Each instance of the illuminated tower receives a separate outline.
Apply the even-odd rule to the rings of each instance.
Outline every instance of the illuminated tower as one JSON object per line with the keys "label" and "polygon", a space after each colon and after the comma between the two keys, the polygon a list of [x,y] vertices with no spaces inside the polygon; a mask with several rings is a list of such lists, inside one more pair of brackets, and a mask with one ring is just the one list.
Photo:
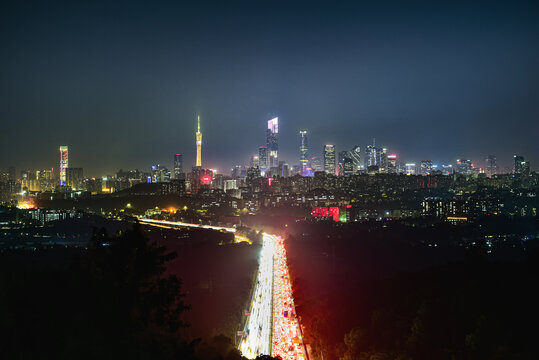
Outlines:
{"label": "illuminated tower", "polygon": [[67,178],[66,174],[66,170],[68,167],[68,146],[60,146],[60,185],[62,186],[66,186],[66,182]]}
{"label": "illuminated tower", "polygon": [[278,117],[268,120],[268,126],[266,140],[267,149],[269,153],[269,168],[278,167]]}
{"label": "illuminated tower", "polygon": [[309,161],[308,152],[307,131],[304,130],[299,132],[300,134],[300,157],[301,173],[304,177],[307,173],[308,159]]}
{"label": "illuminated tower", "polygon": [[202,166],[201,161],[201,156],[202,138],[202,134],[200,131],[200,118],[198,115],[198,125],[196,135],[196,144],[197,152],[196,163],[196,167],[200,167]]}

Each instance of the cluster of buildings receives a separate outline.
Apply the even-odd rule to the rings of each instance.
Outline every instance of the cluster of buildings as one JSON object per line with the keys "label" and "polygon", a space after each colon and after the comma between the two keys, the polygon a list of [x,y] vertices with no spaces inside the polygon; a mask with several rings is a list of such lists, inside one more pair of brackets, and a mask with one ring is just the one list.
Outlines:
{"label": "cluster of buildings", "polygon": [[[377,146],[375,140],[363,149],[358,146],[338,152],[334,144],[324,144],[321,156],[312,156],[306,129],[299,131],[298,165],[290,166],[279,158],[279,118],[275,117],[267,121],[266,142],[251,159],[249,166],[235,166],[229,175],[222,174],[203,166],[202,155],[202,135],[199,116],[195,136],[196,155],[195,164],[189,172],[185,172],[182,153],[174,154],[172,171],[162,165],[153,165],[146,171],[133,170],[127,171],[119,170],[116,174],[99,178],[84,178],[82,168],[70,167],[68,146],[61,146],[58,172],[50,169],[20,171],[19,177],[13,166],[0,173],[0,201],[9,201],[15,196],[36,196],[40,194],[52,194],[66,198],[102,194],[117,193],[127,190],[132,194],[186,195],[212,197],[227,204],[232,199],[236,207],[244,207],[251,211],[257,211],[261,208],[284,206],[303,208],[330,206],[347,206],[348,219],[388,216],[441,215],[446,216],[471,212],[464,209],[487,209],[492,213],[515,212],[522,214],[534,214],[535,205],[526,210],[500,209],[500,201],[494,200],[500,191],[519,191],[524,188],[525,197],[534,197],[537,189],[537,173],[530,171],[530,164],[523,156],[515,155],[512,172],[501,174],[494,155],[487,156],[483,167],[475,166],[469,159],[459,159],[455,163],[438,167],[430,160],[424,160],[417,164],[400,162],[396,154],[390,153],[387,148]],[[468,195],[483,187],[491,190],[489,201],[473,205],[469,196],[464,206],[460,196]],[[423,193],[424,189],[443,192],[441,194]]]}

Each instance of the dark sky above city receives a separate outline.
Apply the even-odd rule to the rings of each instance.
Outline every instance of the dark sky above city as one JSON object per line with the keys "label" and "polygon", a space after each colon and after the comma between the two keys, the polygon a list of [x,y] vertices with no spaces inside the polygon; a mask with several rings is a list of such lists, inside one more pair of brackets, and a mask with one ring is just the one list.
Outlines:
{"label": "dark sky above city", "polygon": [[335,144],[338,152],[371,143],[372,138],[408,163],[428,159],[442,165],[464,157],[481,163],[486,154],[495,154],[502,166],[509,166],[513,153],[523,154],[535,170],[539,161],[539,2],[374,1],[370,2],[239,2],[123,1],[119,2],[77,1],[62,2],[4,1],[0,9],[0,115],[1,119],[0,168],[16,165],[16,169],[58,167],[60,144],[70,146],[70,166],[84,168],[86,175],[100,176],[114,173],[117,169],[146,168],[159,163],[171,167],[174,152],[184,153],[186,169],[194,164],[196,116],[201,114],[203,138],[203,165],[224,171],[236,164],[246,164],[260,145],[264,145],[266,120],[277,115],[280,119],[280,158],[293,165],[298,163],[299,130],[308,129],[312,155],[319,155],[325,142]]}

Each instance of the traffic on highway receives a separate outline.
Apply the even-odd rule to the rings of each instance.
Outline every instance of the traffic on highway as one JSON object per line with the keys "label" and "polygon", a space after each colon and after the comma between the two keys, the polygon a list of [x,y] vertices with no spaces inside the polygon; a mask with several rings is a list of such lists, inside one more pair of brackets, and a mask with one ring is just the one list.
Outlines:
{"label": "traffic on highway", "polygon": [[267,234],[263,234],[263,243],[260,258],[259,269],[256,283],[251,302],[250,310],[239,346],[242,355],[248,358],[253,359],[260,355],[269,355],[287,360],[297,359],[302,360],[306,359],[306,354],[300,327],[295,310],[289,273],[286,261],[286,252],[283,239],[277,236]]}

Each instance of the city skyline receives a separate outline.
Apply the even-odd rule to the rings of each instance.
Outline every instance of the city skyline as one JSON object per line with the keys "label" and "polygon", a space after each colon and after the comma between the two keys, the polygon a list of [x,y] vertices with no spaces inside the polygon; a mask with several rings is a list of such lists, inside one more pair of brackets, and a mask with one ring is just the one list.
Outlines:
{"label": "city skyline", "polygon": [[192,145],[193,117],[199,113],[204,120],[204,161],[208,167],[226,169],[246,161],[263,142],[264,121],[279,115],[279,158],[294,164],[297,154],[297,132],[308,130],[311,149],[321,149],[324,144],[335,144],[337,151],[350,149],[356,145],[365,146],[373,136],[404,159],[418,163],[426,157],[446,164],[460,157],[482,162],[486,154],[495,154],[501,167],[510,167],[512,154],[523,154],[533,165],[539,162],[537,147],[539,92],[537,3],[439,5],[421,1],[416,8],[395,2],[386,7],[373,4],[343,4],[327,9],[323,4],[283,5],[261,8],[247,4],[191,4],[183,8],[176,4],[150,5],[136,1],[127,6],[97,2],[85,5],[12,3],[3,7],[5,37],[0,40],[4,54],[1,58],[2,100],[0,110],[3,126],[0,167],[36,168],[51,164],[60,143],[69,145],[73,165],[87,168],[87,174],[97,175],[123,168],[142,168],[158,162],[170,165],[171,154],[182,152],[186,166],[191,166],[196,152]]}
{"label": "city skyline", "polygon": [[[361,169],[366,171],[369,163],[369,158],[373,158],[373,155],[369,155],[372,148],[376,151],[384,151],[385,158],[397,156],[393,160],[399,159],[396,164],[413,164],[419,166],[423,162],[427,161],[434,165],[437,170],[442,170],[442,166],[459,164],[460,159],[469,159],[471,165],[475,168],[480,169],[489,175],[496,173],[507,173],[512,172],[515,168],[515,157],[524,158],[529,163],[532,156],[520,154],[512,154],[508,156],[501,156],[502,162],[496,160],[501,157],[496,154],[485,154],[482,158],[472,159],[469,157],[462,157],[444,162],[424,156],[420,160],[416,159],[403,158],[400,154],[396,154],[391,148],[376,147],[375,144],[356,145],[348,149],[344,149],[335,144],[331,144],[335,153],[349,153],[359,150]],[[119,164],[113,169],[109,171],[98,171],[88,176],[88,178],[112,175],[121,170],[138,170],[145,171],[151,168],[157,164],[171,169],[172,178],[177,178],[176,174],[183,172],[189,168],[190,161],[184,162],[183,156],[184,152],[190,154],[188,150],[181,153],[174,153],[174,159],[163,160],[162,162],[156,161],[150,164],[142,164],[141,166],[129,167],[123,166]],[[270,163],[270,155],[267,146],[260,146],[257,151],[250,153],[240,160],[234,162],[230,167],[216,166],[204,166],[209,169],[217,170],[222,174],[229,174],[237,165],[247,167],[252,166],[252,157],[261,158],[261,152],[263,148],[266,152],[267,169],[271,168]],[[284,162],[291,166],[296,165],[302,166],[302,149],[312,157],[324,158],[325,147],[329,144],[321,144],[322,149],[319,153],[311,147],[309,139],[309,145],[302,147],[301,142],[307,133],[307,129],[298,131],[300,144],[297,148],[297,152],[296,157],[291,160],[285,159],[276,160]],[[201,160],[201,141],[200,122],[199,116],[197,116],[197,123],[195,148],[194,157],[192,161],[192,167],[202,167],[201,165],[197,165],[197,161]],[[27,167],[21,166],[17,164],[10,164],[12,165],[0,167],[0,171],[9,172],[11,168],[15,167],[17,172],[28,170],[47,169],[55,169],[54,164],[47,164],[43,166]],[[60,180],[65,182],[65,175],[62,175],[62,160],[57,167]],[[492,156],[494,159],[495,172],[491,169],[487,163]],[[76,168],[87,168],[79,161],[76,161]],[[530,166],[530,171],[535,171],[537,165],[532,162]],[[63,155],[62,148],[66,155],[68,146],[61,146],[60,151]],[[335,170],[338,171],[337,163],[335,159]],[[258,163],[262,171],[266,169]],[[315,170],[312,168],[311,176]],[[85,174],[90,173],[86,169]],[[269,128],[266,135],[266,137],[269,133]],[[371,141],[375,142],[375,137]],[[311,164],[307,160],[306,164]],[[164,155],[159,158],[165,158]],[[323,171],[323,162],[321,171]],[[276,120],[275,118],[268,121]],[[373,164],[378,165],[375,161]]]}

